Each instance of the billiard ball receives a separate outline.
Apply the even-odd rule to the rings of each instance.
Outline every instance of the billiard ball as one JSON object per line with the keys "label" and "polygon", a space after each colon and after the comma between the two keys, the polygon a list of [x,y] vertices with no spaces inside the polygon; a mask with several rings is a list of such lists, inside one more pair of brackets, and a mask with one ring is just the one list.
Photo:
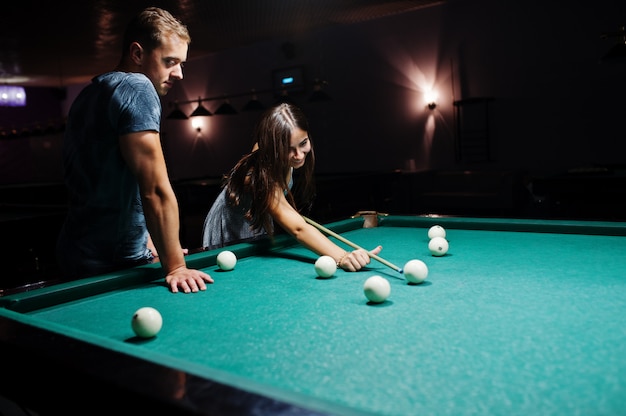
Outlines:
{"label": "billiard ball", "polygon": [[368,278],[365,282],[363,288],[364,293],[366,297],[370,302],[375,303],[381,303],[385,301],[390,294],[391,289],[388,281],[380,276],[376,275]]}
{"label": "billiard ball", "polygon": [[411,283],[422,283],[427,278],[428,274],[428,267],[422,260],[414,259],[407,262],[402,270],[407,281]]}
{"label": "billiard ball", "polygon": [[216,262],[218,266],[221,270],[228,271],[234,269],[237,262],[237,257],[232,251],[224,250],[217,255]]}
{"label": "billiard ball", "polygon": [[428,235],[429,239],[431,239],[435,237],[441,237],[445,238],[446,236],[446,231],[442,226],[438,225],[433,225],[435,226],[430,227],[428,231]]}
{"label": "billiard ball", "polygon": [[438,257],[442,256],[446,254],[449,248],[449,243],[445,238],[441,237],[434,237],[429,241],[428,247],[432,255]]}
{"label": "billiard ball", "polygon": [[337,269],[337,265],[334,259],[331,256],[323,255],[316,260],[315,265],[315,270],[317,275],[322,278],[328,278],[334,275]]}
{"label": "billiard ball", "polygon": [[154,308],[150,307],[142,307],[137,310],[132,317],[131,324],[132,329],[136,335],[142,338],[150,338],[156,336],[159,332],[161,330],[163,321],[160,312]]}

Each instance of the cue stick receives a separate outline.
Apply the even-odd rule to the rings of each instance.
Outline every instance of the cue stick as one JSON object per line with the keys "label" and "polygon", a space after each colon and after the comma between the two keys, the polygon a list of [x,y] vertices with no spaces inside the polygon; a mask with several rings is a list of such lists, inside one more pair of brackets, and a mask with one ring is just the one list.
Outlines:
{"label": "cue stick", "polygon": [[403,269],[378,256],[378,255],[373,254],[354,243],[342,236],[338,234],[318,223],[310,219],[305,216],[302,216],[306,222],[310,224],[319,230],[324,232],[339,240],[355,249],[359,249],[363,250],[367,252],[370,258],[374,259],[398,272],[402,274],[403,273]]}

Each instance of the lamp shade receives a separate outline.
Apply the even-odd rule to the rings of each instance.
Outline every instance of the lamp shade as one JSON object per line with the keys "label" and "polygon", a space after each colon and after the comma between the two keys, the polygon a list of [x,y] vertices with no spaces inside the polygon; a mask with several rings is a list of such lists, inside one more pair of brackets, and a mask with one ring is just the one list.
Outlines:
{"label": "lamp shade", "polygon": [[265,109],[265,107],[262,102],[255,97],[253,97],[242,109],[242,111],[259,111]]}
{"label": "lamp shade", "polygon": [[290,97],[287,91],[286,90],[282,90],[280,94],[276,97],[275,104],[280,104],[284,103],[295,104],[295,103]]}
{"label": "lamp shade", "polygon": [[610,32],[602,34],[601,38],[605,38],[617,37],[618,41],[614,45],[601,59],[600,63],[607,63],[611,64],[616,63],[626,63],[626,25],[621,25],[617,32]]}
{"label": "lamp shade", "polygon": [[314,102],[327,101],[331,100],[331,97],[325,92],[320,89],[314,89],[313,93],[312,94],[309,98],[309,102]]}
{"label": "lamp shade", "polygon": [[212,114],[211,112],[202,105],[202,101],[200,97],[198,100],[198,105],[196,109],[190,114],[190,117],[203,116],[211,116]]}
{"label": "lamp shade", "polygon": [[225,102],[221,104],[215,112],[216,115],[233,115],[238,113],[236,109],[230,104],[228,100],[225,101]]}
{"label": "lamp shade", "polygon": [[188,119],[187,115],[183,112],[180,109],[177,103],[174,104],[175,107],[173,111],[165,118],[169,119],[173,119],[182,120]]}
{"label": "lamp shade", "polygon": [[626,43],[619,42],[615,44],[602,58],[602,63],[626,63]]}

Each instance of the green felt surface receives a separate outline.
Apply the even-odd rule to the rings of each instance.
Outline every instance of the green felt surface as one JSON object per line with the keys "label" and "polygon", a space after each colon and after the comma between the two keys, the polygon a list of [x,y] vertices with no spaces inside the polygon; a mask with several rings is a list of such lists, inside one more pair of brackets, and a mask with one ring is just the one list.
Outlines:
{"label": "green felt surface", "polygon": [[[310,396],[359,411],[385,415],[617,415],[626,413],[626,238],[618,236],[479,230],[448,228],[449,253],[442,257],[431,257],[428,251],[427,227],[382,227],[342,232],[343,236],[368,249],[382,243],[381,257],[400,266],[410,259],[423,259],[430,269],[427,281],[419,285],[409,285],[400,274],[375,261],[365,272],[349,273],[339,270],[332,279],[317,279],[313,264],[317,256],[297,245],[268,255],[240,258],[234,271],[222,272],[213,263],[204,269],[216,279],[206,292],[190,295],[169,293],[161,284],[150,283],[114,290],[27,313],[39,323],[124,351],[202,375],[209,375],[267,393]],[[164,327],[156,338],[137,343],[129,323],[134,311],[143,306],[153,306],[163,314]],[[391,296],[380,305],[368,304],[362,290],[364,280],[377,273],[391,282]]]}

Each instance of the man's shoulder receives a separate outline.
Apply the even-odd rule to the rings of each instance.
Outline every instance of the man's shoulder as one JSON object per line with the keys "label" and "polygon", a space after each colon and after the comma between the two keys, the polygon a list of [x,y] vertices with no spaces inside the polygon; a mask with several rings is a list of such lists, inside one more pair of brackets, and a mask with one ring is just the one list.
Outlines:
{"label": "man's shoulder", "polygon": [[142,73],[129,72],[115,71],[106,73],[96,76],[93,81],[97,83],[117,84],[140,85],[151,84],[151,83],[147,76]]}

